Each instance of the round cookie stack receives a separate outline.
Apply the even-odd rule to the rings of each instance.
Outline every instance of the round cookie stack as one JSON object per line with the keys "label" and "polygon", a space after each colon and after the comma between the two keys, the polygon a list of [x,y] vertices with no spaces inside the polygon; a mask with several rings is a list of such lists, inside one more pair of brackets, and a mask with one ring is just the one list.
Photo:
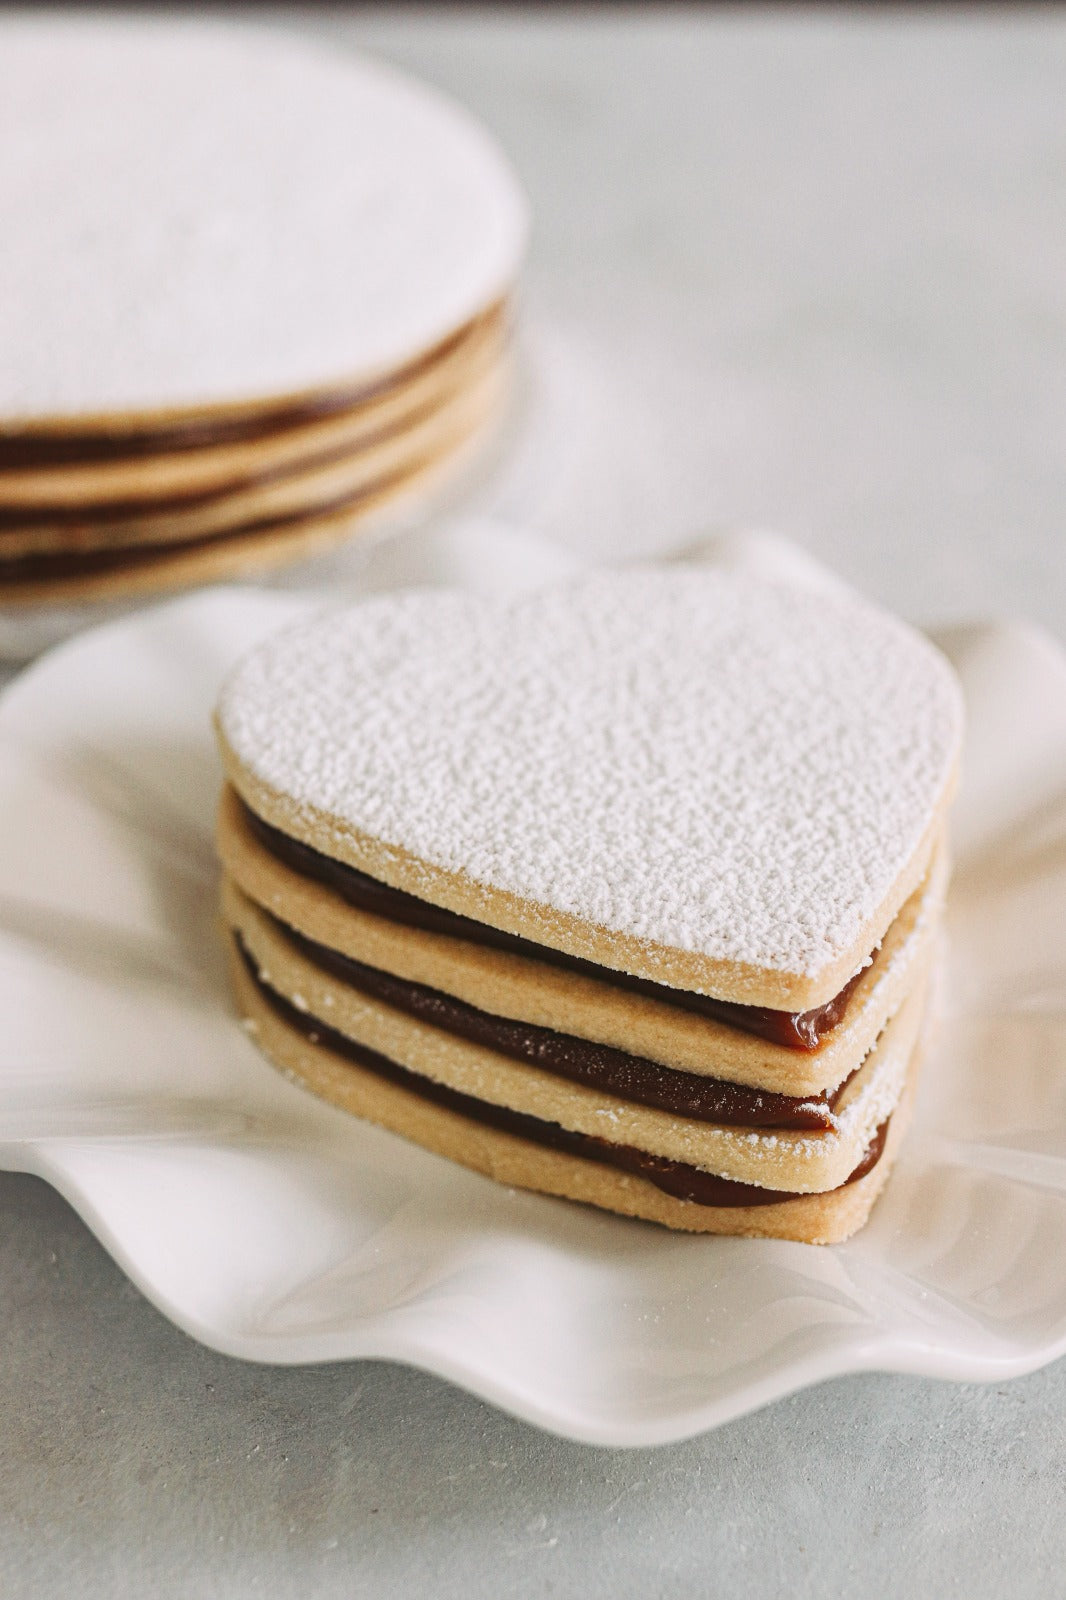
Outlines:
{"label": "round cookie stack", "polygon": [[337,543],[457,471],[502,417],[507,390],[509,306],[526,240],[526,205],[509,167],[485,132],[455,105],[383,67],[277,32],[184,21],[66,19],[0,21],[0,546],[0,603],[9,618],[65,605],[133,597],[270,568]]}

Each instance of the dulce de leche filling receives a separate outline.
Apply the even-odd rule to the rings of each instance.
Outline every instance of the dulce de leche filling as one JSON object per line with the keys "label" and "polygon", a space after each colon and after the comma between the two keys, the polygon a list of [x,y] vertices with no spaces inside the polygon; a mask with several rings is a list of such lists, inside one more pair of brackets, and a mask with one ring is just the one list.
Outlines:
{"label": "dulce de leche filling", "polygon": [[273,857],[296,872],[323,884],[351,906],[386,920],[516,954],[651,997],[659,1002],[718,1020],[790,1049],[813,1054],[842,1019],[863,970],[855,974],[837,995],[818,1008],[797,1013],[735,1003],[679,989],[603,966],[486,925],[459,913],[431,905],[406,892],[390,887],[345,863],[337,861],[265,822],[241,801],[243,815],[254,836]]}
{"label": "dulce de leche filling", "polygon": [[298,527],[309,520],[352,512],[400,484],[418,470],[418,464],[384,477],[352,493],[296,511],[244,524],[224,531],[181,540],[174,540],[4,556],[0,532],[0,583],[16,584],[127,571],[170,559],[174,556],[221,547],[266,534]]}
{"label": "dulce de leche filling", "polygon": [[834,1126],[833,1109],[850,1077],[829,1094],[793,1097],[665,1066],[614,1047],[491,1014],[437,990],[374,968],[310,939],[272,917],[274,932],[317,968],[367,996],[445,1032],[570,1081],[581,1083],[622,1099],[695,1120],[731,1126],[797,1131],[827,1131]]}
{"label": "dulce de leche filling", "polygon": [[[577,1132],[523,1113],[469,1096],[409,1070],[358,1043],[289,1003],[263,980],[252,957],[237,934],[238,949],[250,977],[263,1000],[283,1023],[313,1044],[318,1045],[410,1093],[481,1124],[546,1147],[635,1174],[675,1198],[702,1205],[732,1208],[769,1205],[805,1197],[798,1193],[770,1189],[719,1176],[694,1166]],[[883,1152],[889,1123],[887,1118],[875,1132],[856,1167],[840,1188],[856,1182],[875,1167]]]}

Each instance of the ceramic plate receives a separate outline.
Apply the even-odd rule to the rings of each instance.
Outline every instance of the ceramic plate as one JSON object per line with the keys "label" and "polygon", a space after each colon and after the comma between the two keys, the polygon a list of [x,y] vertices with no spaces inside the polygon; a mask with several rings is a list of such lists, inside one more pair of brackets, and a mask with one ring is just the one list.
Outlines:
{"label": "ceramic plate", "polygon": [[[506,1190],[317,1102],[270,1070],[247,1040],[228,1003],[216,923],[212,820],[219,780],[208,718],[222,673],[255,639],[305,610],[306,598],[239,589],[201,593],[80,636],[19,677],[0,702],[0,1166],[40,1174],[67,1197],[147,1297],[190,1335],[232,1355],[278,1364],[372,1357],[405,1361],[444,1375],[516,1414],[578,1441],[637,1446],[687,1437],[810,1383],[855,1370],[893,1370],[977,1381],[1026,1372],[1066,1351],[1066,657],[1034,631],[992,622],[939,637],[963,676],[970,721],[966,773],[955,816],[956,865],[940,1016],[913,1130],[889,1188],[864,1232],[840,1248],[678,1236],[549,1199]],[[561,561],[523,542],[464,545],[453,532],[447,551],[418,547],[413,567],[499,587],[527,583]],[[787,547],[756,539],[716,549],[715,557],[789,570],[799,582],[830,582]],[[414,575],[393,550],[377,586]]]}

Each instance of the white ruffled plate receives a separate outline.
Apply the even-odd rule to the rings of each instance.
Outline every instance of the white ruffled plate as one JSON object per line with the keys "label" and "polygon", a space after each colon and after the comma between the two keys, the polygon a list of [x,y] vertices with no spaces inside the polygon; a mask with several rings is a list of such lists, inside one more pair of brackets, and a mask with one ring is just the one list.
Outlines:
{"label": "white ruffled plate", "polygon": [[[994,623],[955,630],[940,639],[962,674],[970,715],[968,758],[955,824],[957,864],[950,910],[950,958],[914,1129],[893,1179],[865,1231],[841,1248],[683,1237],[498,1186],[316,1102],[268,1068],[243,1034],[228,1005],[216,928],[211,823],[219,780],[208,719],[220,677],[238,653],[309,604],[289,595],[233,590],[202,593],[82,635],[20,677],[0,702],[0,1166],[39,1173],[67,1197],[150,1300],[192,1336],[233,1355],[279,1364],[380,1356],[441,1373],[516,1414],[577,1440],[635,1446],[686,1437],[817,1380],[869,1368],[975,1381],[1027,1372],[1066,1351],[1066,659],[1044,636]],[[382,554],[376,587],[423,574],[498,587],[527,584],[566,561],[530,543],[452,531],[446,548],[422,542]],[[791,548],[759,538],[719,544],[714,557],[788,570],[801,582],[831,582]]]}

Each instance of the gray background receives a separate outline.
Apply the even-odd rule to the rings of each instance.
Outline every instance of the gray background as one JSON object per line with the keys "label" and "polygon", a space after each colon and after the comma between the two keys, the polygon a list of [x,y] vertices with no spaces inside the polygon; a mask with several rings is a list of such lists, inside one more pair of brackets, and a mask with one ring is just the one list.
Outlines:
{"label": "gray background", "polygon": [[[595,490],[531,498],[512,487],[498,508],[597,555],[631,554],[716,526],[767,524],[796,537],[865,587],[918,620],[1014,611],[1063,633],[1066,566],[1059,547],[1066,464],[1066,19],[1064,14],[634,13],[270,12],[276,23],[364,43],[457,93],[498,131],[530,188],[538,223],[524,311],[534,352],[559,351],[606,469]],[[0,1176],[0,1591],[6,1596],[484,1596],[1012,1595],[1062,1592],[1065,1365],[1003,1387],[954,1387],[885,1376],[839,1380],[683,1446],[625,1454],[556,1442],[423,1375],[377,1364],[285,1371],[244,1366],[198,1348],[147,1307],[60,1199],[35,1179]],[[636,424],[643,446],[611,446]]]}

